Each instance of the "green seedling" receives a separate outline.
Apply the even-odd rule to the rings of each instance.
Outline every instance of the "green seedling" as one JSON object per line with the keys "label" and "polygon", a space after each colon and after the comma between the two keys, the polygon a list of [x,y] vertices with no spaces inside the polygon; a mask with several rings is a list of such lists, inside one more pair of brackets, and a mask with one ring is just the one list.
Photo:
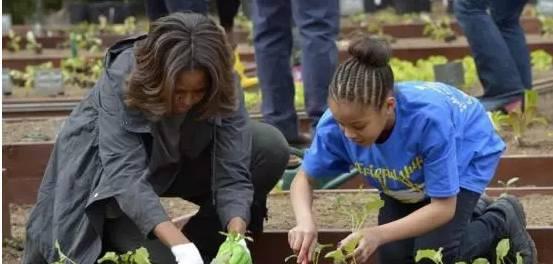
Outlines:
{"label": "green seedling", "polygon": [[[361,230],[370,214],[384,206],[384,201],[377,197],[372,197],[369,202],[345,204],[343,201],[343,197],[338,197],[337,200],[339,210],[345,214],[350,216],[352,233],[355,233]],[[359,235],[358,236],[350,240],[345,244],[335,250],[330,252],[325,255],[325,258],[332,259],[334,264],[344,264],[348,263],[348,257],[352,255],[357,247],[363,236]],[[355,257],[349,263],[356,263]],[[361,201],[361,199],[355,199],[355,201]],[[360,193],[360,195],[365,195],[367,194]]]}
{"label": "green seedling", "polygon": [[[427,259],[431,260],[434,264],[443,264],[443,256],[442,252],[443,248],[439,248],[439,250],[430,249],[426,249],[418,250],[415,259],[416,264],[423,259]],[[510,249],[510,239],[502,239],[496,247],[496,264],[507,264],[505,259],[507,256]],[[479,258],[472,261],[472,264],[491,264],[488,260],[484,258]],[[519,251],[516,254],[516,264],[523,264],[523,259]],[[466,264],[468,263],[463,261],[461,262],[457,262],[454,264]]]}
{"label": "green seedling", "polygon": [[129,251],[124,254],[118,254],[114,252],[106,252],[104,256],[97,261],[97,263],[114,264],[151,264],[148,251],[143,246],[133,251]]}
{"label": "green seedling", "polygon": [[500,111],[495,111],[493,112],[488,112],[488,115],[494,127],[498,132],[502,131],[503,126],[505,126],[508,118],[509,118],[508,115],[505,114]]}
{"label": "green seedling", "polygon": [[545,16],[538,16],[538,20],[539,19],[541,23],[542,35],[547,36],[553,36],[553,17]]}
{"label": "green seedling", "polygon": [[7,38],[7,50],[11,52],[17,52],[21,50],[21,37],[14,32],[13,30],[9,30]]}
{"label": "green seedling", "polygon": [[219,249],[219,253],[217,254],[216,258],[212,260],[210,264],[228,264],[232,256],[233,251],[233,247],[240,246],[236,243],[243,239],[253,242],[252,238],[241,234],[236,232],[231,232],[227,233],[223,232],[218,232],[222,235],[226,237],[226,239]]}
{"label": "green seedling", "polygon": [[432,39],[441,41],[450,42],[456,39],[455,33],[451,27],[451,21],[446,17],[439,19],[433,19],[429,17],[431,16],[425,15],[421,15],[421,17],[425,23],[423,31],[423,35]]}
{"label": "green seedling", "polygon": [[432,249],[426,249],[418,250],[415,257],[415,262],[417,262],[417,263],[423,259],[428,259],[432,261],[436,264],[443,264],[442,260],[443,256],[442,252],[443,248],[439,248],[437,251]]}
{"label": "green seedling", "polygon": [[539,123],[545,125],[549,124],[545,118],[539,116],[537,106],[538,99],[538,95],[536,91],[527,90],[524,94],[524,109],[522,112],[519,110],[514,111],[508,114],[508,118],[506,120],[506,124],[512,128],[513,132],[514,138],[518,145],[522,145],[521,141],[526,131],[532,124]]}
{"label": "green seedling", "polygon": [[508,190],[513,187],[515,186],[515,184],[519,179],[518,177],[514,177],[505,182],[501,180],[498,180],[498,183],[502,186],[504,191],[503,191],[502,195],[504,195],[508,194]]}
{"label": "green seedling", "polygon": [[545,51],[540,49],[540,50],[533,51],[531,54],[531,58],[532,68],[537,71],[546,71],[550,70],[553,66],[553,58],[550,54]]}
{"label": "green seedling", "polygon": [[[315,248],[314,246],[313,252],[312,263],[314,264],[318,264],[320,257],[321,254],[323,249],[328,248],[334,246],[331,244],[322,244],[316,243]],[[290,260],[297,259],[298,256],[295,254],[293,255],[291,255],[286,258],[285,257],[284,263],[288,263]]]}
{"label": "green seedling", "polygon": [[26,45],[26,49],[29,50],[33,51],[37,54],[41,54],[42,52],[42,44],[38,43],[34,34],[32,31],[28,31],[26,34],[26,41],[27,41]]}

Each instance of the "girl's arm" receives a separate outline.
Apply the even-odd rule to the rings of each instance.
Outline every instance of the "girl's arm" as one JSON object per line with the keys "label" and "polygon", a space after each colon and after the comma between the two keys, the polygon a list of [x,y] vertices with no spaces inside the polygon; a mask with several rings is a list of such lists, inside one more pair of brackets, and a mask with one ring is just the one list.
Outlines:
{"label": "girl's arm", "polygon": [[313,180],[308,177],[303,169],[300,169],[296,176],[294,178],[290,188],[290,194],[293,208],[297,223],[309,223],[314,222],[312,215],[312,197],[313,187],[312,189]]}

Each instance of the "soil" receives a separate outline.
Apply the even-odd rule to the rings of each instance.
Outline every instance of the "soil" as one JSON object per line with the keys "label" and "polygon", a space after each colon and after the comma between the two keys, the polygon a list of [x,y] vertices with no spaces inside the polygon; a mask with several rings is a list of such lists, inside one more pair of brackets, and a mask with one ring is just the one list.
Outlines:
{"label": "soil", "polygon": [[[3,120],[3,144],[19,142],[35,142],[54,141],[56,135],[63,124],[65,118],[59,117],[60,118],[38,119],[23,119],[16,121]],[[518,155],[536,155],[553,154],[553,124],[546,127],[539,125],[531,127],[526,133],[520,145],[514,139],[511,131],[505,129],[500,133],[508,146],[505,154]]]}
{"label": "soil", "polygon": [[[346,229],[350,227],[350,221],[347,215],[340,213],[342,208],[338,206],[336,200],[342,199],[343,205],[354,204],[358,205],[373,198],[373,194],[368,194],[361,192],[356,193],[316,194],[314,202],[314,210],[319,228],[324,229]],[[11,212],[12,234],[14,238],[3,242],[3,250],[2,263],[11,264],[20,263],[23,249],[24,239],[24,227],[29,215],[31,207],[30,205],[10,205]],[[266,230],[287,230],[291,228],[295,225],[295,220],[290,201],[289,195],[285,193],[275,193],[270,195],[268,202],[269,214],[269,219],[265,226]],[[535,195],[529,195],[521,198],[527,214],[527,221],[529,226],[549,226],[553,225],[553,214],[549,213],[553,210],[553,196]],[[178,198],[162,198],[162,203],[166,209],[170,217],[175,217],[194,212],[198,207],[193,204]],[[370,215],[367,221],[367,225],[376,225],[376,212]]]}

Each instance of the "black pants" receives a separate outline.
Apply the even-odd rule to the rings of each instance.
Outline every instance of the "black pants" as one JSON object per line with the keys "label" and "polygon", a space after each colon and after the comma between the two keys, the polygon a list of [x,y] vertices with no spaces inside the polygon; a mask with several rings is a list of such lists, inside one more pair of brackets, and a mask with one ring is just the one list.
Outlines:
{"label": "black pants", "polygon": [[[441,246],[443,249],[443,263],[449,264],[458,261],[469,261],[481,257],[489,258],[489,254],[496,246],[499,241],[504,223],[503,216],[495,212],[487,212],[472,220],[473,211],[480,194],[462,188],[457,197],[457,204],[454,218],[448,223],[428,233],[418,237],[389,243],[381,246],[377,251],[379,262],[384,264],[395,263],[415,263],[414,258],[418,249],[431,249],[438,250]],[[429,200],[413,204],[404,204],[384,194],[380,194],[386,205],[381,209],[378,219],[379,225],[391,222],[406,216],[429,203]],[[418,263],[434,263],[425,260]]]}
{"label": "black pants", "polygon": [[[216,254],[218,247],[225,238],[217,232],[224,230],[221,224],[217,213],[212,203],[211,190],[211,158],[209,149],[193,160],[183,160],[186,175],[179,176],[162,197],[179,197],[192,202],[200,206],[199,212],[189,221],[182,231],[199,249],[206,263],[209,263]],[[263,123],[251,122],[250,127],[253,131],[252,153],[250,169],[254,190],[254,197],[251,209],[251,218],[248,230],[261,233],[264,219],[267,213],[266,204],[267,195],[280,178],[283,173],[287,163],[289,155],[288,146],[282,134],[275,128]],[[158,240],[145,240],[134,223],[126,215],[115,219],[106,219],[104,228],[103,251],[125,252],[143,246],[147,248],[153,263],[174,263],[174,258],[169,248],[164,245]]]}
{"label": "black pants", "polygon": [[[208,0],[145,0],[148,18],[152,21],[156,20],[161,17],[168,15],[174,12],[183,11],[191,11],[197,13],[207,14],[208,10]],[[234,23],[234,18],[238,12],[240,4],[240,0],[217,0],[216,2],[220,23],[227,30],[233,27]]]}

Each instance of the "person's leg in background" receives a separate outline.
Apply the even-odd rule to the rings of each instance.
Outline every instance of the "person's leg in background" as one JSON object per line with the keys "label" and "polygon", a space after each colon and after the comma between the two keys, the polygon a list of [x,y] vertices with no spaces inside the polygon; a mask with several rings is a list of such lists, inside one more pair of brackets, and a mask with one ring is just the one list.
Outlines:
{"label": "person's leg in background", "polygon": [[492,18],[487,12],[489,5],[489,1],[473,0],[455,0],[454,5],[454,13],[459,22],[470,45],[475,61],[479,77],[484,89],[484,93],[480,100],[488,110],[495,110],[515,100],[520,99],[525,87],[515,60],[511,55],[509,47],[500,31]]}
{"label": "person's leg in background", "polygon": [[150,21],[154,21],[161,17],[168,15],[168,11],[164,1],[156,0],[145,0],[145,5],[146,13]]}
{"label": "person's leg in background", "polygon": [[252,11],[252,19],[254,26],[254,38],[255,58],[257,66],[257,72],[262,93],[262,112],[264,121],[278,128],[289,142],[297,140],[299,136],[296,111],[294,105],[294,96],[295,92],[291,69],[292,35],[291,31],[292,25],[292,13],[290,0],[254,0]]}
{"label": "person's leg in background", "polygon": [[217,0],[216,2],[219,19],[221,25],[225,30],[227,37],[233,48],[236,46],[233,36],[234,18],[238,13],[240,5],[240,0]]}
{"label": "person's leg in background", "polygon": [[191,11],[193,12],[207,14],[208,4],[207,0],[145,0],[146,13],[150,21],[154,21],[161,17],[166,16],[172,13],[180,11]]}
{"label": "person's leg in background", "polygon": [[512,0],[510,1],[490,0],[490,12],[492,17],[508,47],[518,69],[522,83],[526,89],[530,89],[532,85],[532,76],[529,51],[526,41],[525,33],[520,23],[520,17],[525,6],[528,0]]}
{"label": "person's leg in background", "polygon": [[207,14],[208,8],[208,1],[206,0],[163,0],[164,3],[165,1],[165,5],[170,13],[172,13],[182,11],[189,11],[197,13],[206,14]]}
{"label": "person's leg in background", "polygon": [[315,127],[319,119],[326,109],[327,105],[328,86],[336,68],[338,61],[338,53],[336,42],[338,36],[340,15],[338,0],[299,0],[293,2],[294,19],[299,29],[301,40],[301,46],[302,54],[301,59],[305,98],[305,104],[306,110],[313,123],[313,127]]}

